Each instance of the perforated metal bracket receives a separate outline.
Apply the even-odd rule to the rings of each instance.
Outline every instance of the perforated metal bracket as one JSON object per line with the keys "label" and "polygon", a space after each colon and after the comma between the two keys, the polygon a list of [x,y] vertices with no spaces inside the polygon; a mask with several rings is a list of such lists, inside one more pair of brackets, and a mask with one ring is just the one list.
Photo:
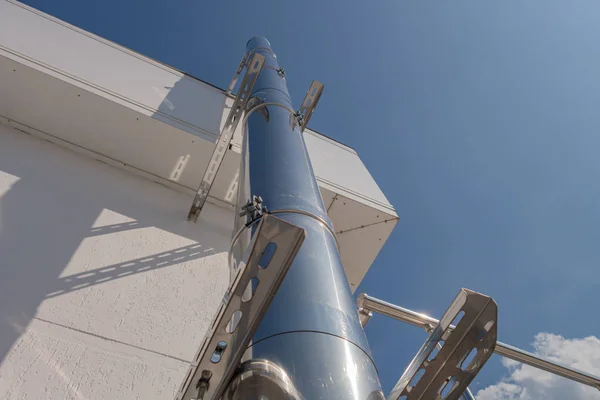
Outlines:
{"label": "perforated metal bracket", "polygon": [[[467,289],[461,290],[410,364],[388,396],[387,400],[430,400],[457,400],[463,393],[494,351],[497,339],[497,305],[491,298]],[[454,330],[450,329],[450,325],[455,325]]]}
{"label": "perforated metal bracket", "polygon": [[[213,183],[223,161],[224,157],[237,126],[245,109],[251,93],[265,60],[264,56],[255,53],[247,66],[245,75],[239,89],[238,93],[219,136],[217,139],[216,144],[188,214],[188,219],[197,222],[201,211],[205,203]],[[245,63],[243,59],[241,66],[242,69]]]}
{"label": "perforated metal bracket", "polygon": [[306,128],[314,110],[315,109],[323,91],[324,85],[320,82],[313,80],[311,85],[304,98],[301,106],[299,110],[296,115],[297,115],[298,121],[302,132]]}
{"label": "perforated metal bracket", "polygon": [[261,218],[256,232],[244,258],[245,263],[241,263],[237,273],[217,312],[212,324],[177,395],[176,400],[219,400],[240,363],[241,358],[302,244],[305,237],[305,230],[266,213]]}
{"label": "perforated metal bracket", "polygon": [[236,84],[242,71],[246,65],[249,55],[250,54],[246,53],[243,56],[241,61],[233,77],[227,90],[227,95],[231,95]]}

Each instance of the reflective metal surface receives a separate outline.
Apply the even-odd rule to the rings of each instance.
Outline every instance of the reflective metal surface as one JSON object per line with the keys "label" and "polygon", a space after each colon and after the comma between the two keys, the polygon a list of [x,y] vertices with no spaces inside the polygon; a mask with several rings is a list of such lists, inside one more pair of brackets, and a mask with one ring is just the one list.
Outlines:
{"label": "reflective metal surface", "polygon": [[540,369],[592,387],[600,390],[600,378],[591,374],[561,365],[512,346],[505,344],[499,342],[496,349],[495,353],[502,356]]}
{"label": "reflective metal surface", "polygon": [[271,210],[270,213],[274,215],[283,213],[287,214],[294,213],[301,214],[313,218],[321,223],[323,227],[329,230],[332,236],[336,242],[336,246],[339,252],[339,243],[337,242],[337,238],[335,233],[330,224],[330,222],[325,220],[317,215],[313,214],[300,210],[287,210]]}
{"label": "reflective metal surface", "polygon": [[[499,355],[566,378],[595,388],[600,390],[600,378],[591,374],[564,366],[558,363],[543,358],[501,342],[497,342],[494,352]],[[367,295],[363,293],[359,295],[357,303],[359,307],[376,312],[401,321],[406,322],[429,331],[434,325],[438,323],[437,319],[431,317],[384,301]],[[451,325],[451,329],[455,328]]]}
{"label": "reflective metal surface", "polygon": [[[238,93],[229,113],[225,123],[215,144],[215,147],[208,164],[205,170],[200,184],[188,213],[188,219],[196,223],[208,196],[211,188],[225,157],[225,153],[229,147],[232,138],[248,102],[252,90],[262,68],[264,63],[264,57],[259,54],[254,54],[247,65],[245,74]],[[234,77],[235,82],[246,62],[247,58],[245,55]],[[233,81],[231,85],[236,85]]]}
{"label": "reflective metal surface", "polygon": [[360,293],[357,299],[357,306],[366,310],[375,312],[413,325],[424,329],[429,332],[440,321],[427,315],[410,310],[405,308],[368,295],[365,293]]}
{"label": "reflective metal surface", "polygon": [[[470,383],[490,357],[496,342],[497,334],[497,306],[491,298],[467,289],[461,290],[430,335],[411,362],[389,395],[387,400],[422,400],[440,398],[451,400],[459,399]],[[452,322],[456,323],[455,329],[450,333],[449,328]]]}
{"label": "reflective metal surface", "polygon": [[[302,248],[298,253],[275,299],[272,303],[254,337],[254,342],[282,332],[301,331],[312,331],[335,335],[351,341],[364,350],[366,355],[370,354],[366,337],[358,319],[355,305],[350,295],[347,280],[338,255],[335,241],[329,231],[314,219],[295,214],[277,214],[294,225],[302,226],[306,231],[306,238]],[[311,248],[325,250],[330,253],[323,256]]]}
{"label": "reflective metal surface", "polygon": [[464,392],[460,398],[462,400],[475,400],[475,398],[469,388],[467,388],[465,392]]}
{"label": "reflective metal surface", "polygon": [[295,400],[304,400],[302,396],[296,389],[285,371],[273,362],[267,360],[255,359],[243,363],[238,369],[224,397],[225,400],[246,400],[255,398],[260,399]]}
{"label": "reflective metal surface", "polygon": [[[370,358],[366,357],[362,349],[347,341],[335,336],[309,332],[295,332],[278,335],[254,344],[249,350],[247,357],[254,357],[267,358],[278,366],[284,366],[295,387],[305,400],[313,400],[384,399],[380,388],[376,370]],[[243,400],[257,400],[260,398],[251,396]]]}
{"label": "reflective metal surface", "polygon": [[[460,400],[475,400],[475,398],[469,388],[467,386],[467,388],[464,392],[460,398]],[[441,344],[438,343],[437,347],[440,348],[441,348]]]}
{"label": "reflective metal surface", "polygon": [[[277,71],[280,67],[270,48],[269,42],[263,38],[252,38],[247,45],[248,54],[258,53],[265,56],[265,64],[274,68],[263,69],[256,82],[249,107],[262,106],[247,116],[242,154],[237,205],[241,206],[254,196],[260,196],[268,210],[277,212],[276,216],[306,230],[306,238],[283,283],[258,329],[248,353],[250,357],[262,359],[275,363],[286,372],[298,391],[307,399],[335,399],[364,400],[381,389],[365,336],[360,323],[339,255],[333,228],[322,200],[302,135],[287,88],[285,79]],[[255,226],[244,229],[249,220],[241,215],[236,221],[237,238],[231,252],[233,274],[241,258],[242,250],[251,239]],[[358,369],[366,374],[354,382],[343,376]],[[323,386],[322,377],[340,377],[331,379]]]}
{"label": "reflective metal surface", "polygon": [[[305,233],[303,229],[270,215],[264,215],[261,219],[256,233],[250,246],[247,250],[246,265],[238,270],[236,278],[232,283],[222,302],[188,373],[177,396],[181,400],[201,399],[206,400],[216,400],[220,398],[239,364],[244,353],[259,323],[287,272],[304,239]],[[272,252],[268,248],[275,248]]]}

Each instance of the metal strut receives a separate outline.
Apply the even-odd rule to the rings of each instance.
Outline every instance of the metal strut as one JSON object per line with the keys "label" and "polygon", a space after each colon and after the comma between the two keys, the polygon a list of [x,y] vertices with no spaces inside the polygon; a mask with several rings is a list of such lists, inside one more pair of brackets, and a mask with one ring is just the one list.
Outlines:
{"label": "metal strut", "polygon": [[256,232],[233,281],[222,302],[188,373],[177,395],[176,400],[216,400],[220,399],[239,365],[241,358],[302,244],[305,237],[305,230],[283,220],[265,213],[260,218]]}
{"label": "metal strut", "polygon": [[[586,372],[580,371],[543,358],[523,350],[498,341],[493,352],[499,355],[530,366],[600,390],[600,377],[595,376]],[[424,329],[429,332],[439,321],[434,318],[387,302],[363,293],[358,296],[357,304],[359,308],[359,316],[363,327],[368,323],[369,319],[368,314],[375,312]],[[449,328],[452,331],[455,327],[451,324]]]}
{"label": "metal strut", "polygon": [[243,56],[241,61],[232,79],[228,88],[227,93],[229,95],[231,95],[239,77],[243,69],[246,65],[248,58],[250,54],[246,52]]}
{"label": "metal strut", "polygon": [[[497,305],[491,298],[467,289],[462,289],[409,365],[387,398],[389,400],[424,400],[433,399],[456,400],[460,397],[491,355],[497,339]],[[449,329],[452,322],[457,323],[453,331]]]}
{"label": "metal strut", "polygon": [[212,154],[188,214],[187,219],[196,222],[205,203],[213,183],[219,170],[236,128],[244,112],[254,85],[263,66],[265,58],[261,54],[255,53],[249,63],[246,65],[247,58],[247,53],[243,58],[230,85],[228,93],[232,90],[235,83],[244,66],[246,67],[246,73],[240,86],[239,91],[219,136]]}
{"label": "metal strut", "polygon": [[323,91],[324,85],[320,82],[313,80],[304,98],[301,106],[299,110],[296,114],[301,131],[304,131],[315,109]]}

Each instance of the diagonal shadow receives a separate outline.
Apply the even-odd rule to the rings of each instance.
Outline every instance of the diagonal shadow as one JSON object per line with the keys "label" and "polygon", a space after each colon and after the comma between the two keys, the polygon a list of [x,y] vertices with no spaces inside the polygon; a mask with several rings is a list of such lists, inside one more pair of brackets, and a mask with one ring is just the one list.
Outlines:
{"label": "diagonal shadow", "polygon": [[45,297],[50,298],[124,277],[162,268],[198,259],[215,253],[215,249],[211,247],[202,250],[202,244],[194,244],[140,258],[127,261],[62,277],[57,279],[54,288]]}
{"label": "diagonal shadow", "polygon": [[91,228],[90,229],[86,237],[101,236],[99,235],[109,234],[117,232],[121,232],[141,228],[149,227],[152,225],[144,224],[138,221],[134,221],[128,222],[114,224]]}
{"label": "diagonal shadow", "polygon": [[[168,189],[23,134],[0,124],[0,365],[23,333],[45,299],[105,282],[203,257],[213,248],[215,253],[227,251],[231,236],[230,219],[228,210],[216,209],[202,217],[202,226],[189,223],[185,218],[191,198]],[[147,257],[117,264],[114,271],[109,271],[110,266],[93,271],[83,272],[81,262],[74,264],[80,273],[70,277],[60,277],[85,238],[116,233],[136,229],[153,229],[148,234],[152,236],[155,230],[187,239],[205,247],[195,248],[191,246],[171,250],[182,253],[157,253],[153,261]],[[91,228],[106,209],[128,219],[126,222]]]}
{"label": "diagonal shadow", "polygon": [[[231,211],[215,208],[201,217],[203,225],[191,224],[185,219],[192,198],[123,171],[26,135],[0,124],[0,367],[46,299],[132,275],[176,265],[228,250],[231,237]],[[133,230],[143,228],[164,232],[166,238],[172,234],[196,244],[88,271],[82,271],[81,259],[72,265],[81,272],[68,276],[61,276],[86,238]],[[192,78],[185,76],[172,87],[153,118],[198,136],[202,130],[217,133],[222,121],[224,99],[220,93],[212,91],[200,91]],[[121,223],[91,228],[106,209],[132,222]],[[33,128],[44,130],[55,126],[52,116],[39,115]],[[102,126],[102,120],[97,120],[92,112],[87,123]],[[77,136],[77,126],[73,126],[71,133]],[[186,121],[185,127],[177,121]],[[25,103],[13,106],[25,107]],[[106,239],[118,241],[122,238]],[[127,243],[131,238],[123,238]],[[61,309],[56,312],[69,312]]]}

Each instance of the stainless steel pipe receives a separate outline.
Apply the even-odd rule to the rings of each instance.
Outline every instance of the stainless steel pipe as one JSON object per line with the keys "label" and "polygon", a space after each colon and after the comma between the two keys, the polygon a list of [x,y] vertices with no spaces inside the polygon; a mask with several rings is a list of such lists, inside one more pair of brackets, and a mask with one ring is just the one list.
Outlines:
{"label": "stainless steel pipe", "polygon": [[[285,76],[266,38],[256,37],[247,42],[247,52],[251,56],[255,51],[266,57],[264,66],[256,82],[248,104],[243,145],[237,206],[238,210],[257,195],[262,199],[261,206],[279,217],[306,230],[306,238],[277,294],[262,321],[244,359],[251,361],[244,365],[270,365],[288,384],[296,394],[289,394],[289,398],[341,400],[372,400],[384,398],[366,338],[359,320],[340,258],[333,228],[324,206],[286,84]],[[241,255],[253,233],[255,225],[250,220],[258,216],[241,215],[236,221],[236,237],[231,254],[233,269],[243,259]],[[267,382],[264,373],[254,371],[252,380],[241,380],[233,398],[262,399],[268,393],[261,393],[262,388],[273,384],[273,380]]]}
{"label": "stainless steel pipe", "polygon": [[[531,366],[554,374],[595,388],[600,390],[600,378],[590,374],[570,368],[501,342],[497,342],[494,352],[499,355]],[[366,294],[360,294],[358,300],[358,307],[367,311],[373,311],[424,329],[428,331],[438,323],[437,319],[413,311],[384,301],[370,296]]]}
{"label": "stainless steel pipe", "polygon": [[582,371],[567,367],[537,356],[533,354],[509,345],[499,342],[498,341],[495,351],[495,353],[502,356],[537,368],[571,380],[580,383],[593,387],[600,390],[600,378]]}

